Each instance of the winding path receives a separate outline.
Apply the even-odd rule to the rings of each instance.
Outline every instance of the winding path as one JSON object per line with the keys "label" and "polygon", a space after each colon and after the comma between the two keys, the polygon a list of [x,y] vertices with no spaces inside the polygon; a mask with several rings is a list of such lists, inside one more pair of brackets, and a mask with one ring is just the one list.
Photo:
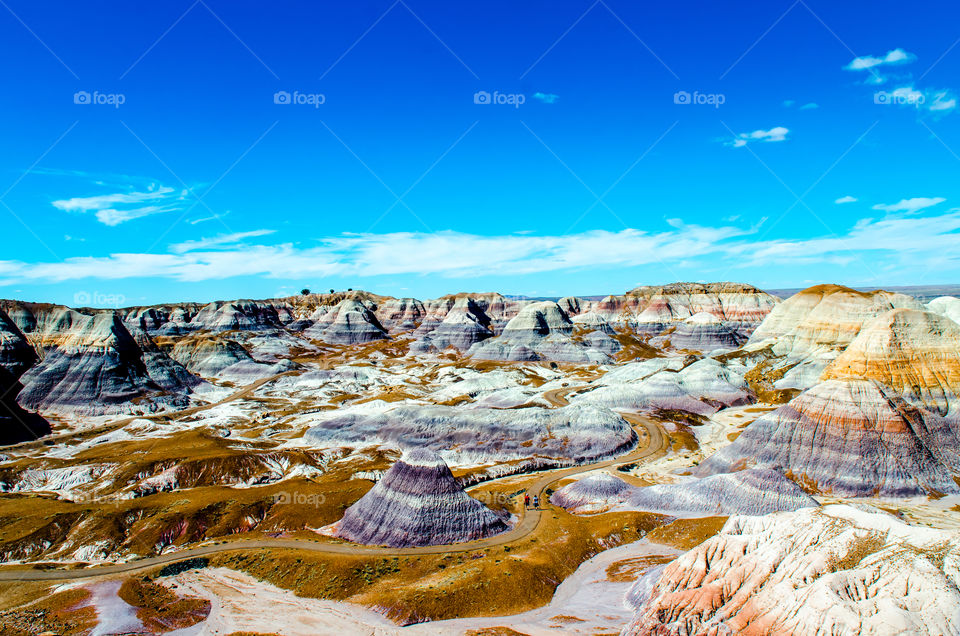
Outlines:
{"label": "winding path", "polygon": [[[192,558],[208,556],[226,552],[256,549],[292,549],[343,555],[394,556],[459,553],[500,546],[520,541],[537,531],[542,519],[542,510],[530,508],[522,511],[520,521],[510,530],[501,534],[472,542],[411,548],[395,548],[361,545],[320,538],[314,540],[292,539],[240,539],[202,545],[166,554],[125,563],[71,570],[11,569],[0,570],[0,581],[45,581],[82,579],[136,572]],[[657,424],[640,416],[624,414],[624,418],[632,424],[645,430],[646,445],[642,436],[637,448],[619,457],[581,466],[549,471],[526,490],[529,495],[541,497],[548,487],[563,479],[594,470],[632,463],[649,458],[668,446],[662,430]],[[567,402],[562,395],[556,395],[550,402],[560,406]]]}

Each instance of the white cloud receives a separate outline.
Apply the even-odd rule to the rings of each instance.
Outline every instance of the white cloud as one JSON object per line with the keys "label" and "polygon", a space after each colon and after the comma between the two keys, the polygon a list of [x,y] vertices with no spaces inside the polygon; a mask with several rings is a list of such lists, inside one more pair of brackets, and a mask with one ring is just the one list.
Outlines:
{"label": "white cloud", "polygon": [[954,110],[957,106],[957,99],[948,91],[932,91],[928,94],[928,98],[933,98],[929,100],[928,110],[939,113],[944,113]]}
{"label": "white cloud", "polygon": [[866,56],[854,58],[849,64],[844,67],[845,70],[858,71],[871,69],[878,66],[887,65],[900,65],[909,63],[915,60],[916,56],[901,49],[897,48],[889,51],[882,57]]}
{"label": "white cloud", "polygon": [[846,195],[835,200],[835,204],[843,204],[850,203],[858,201],[858,199],[852,196]]}
{"label": "white cloud", "polygon": [[532,96],[536,99],[544,103],[551,104],[555,103],[559,99],[559,95],[548,93],[537,92]]}
{"label": "white cloud", "polygon": [[883,211],[890,213],[903,212],[909,214],[913,214],[919,211],[936,205],[945,201],[945,198],[938,197],[934,198],[920,197],[914,197],[916,198],[904,199],[894,204],[876,204],[871,209]]}
{"label": "white cloud", "polygon": [[111,227],[130,220],[154,214],[180,209],[180,203],[187,197],[187,190],[177,191],[170,187],[152,184],[144,191],[134,191],[84,197],[78,197],[53,201],[52,205],[61,211],[84,213],[93,211],[100,222]]}
{"label": "white cloud", "polygon": [[[935,261],[960,268],[960,208],[936,216],[890,215],[880,219],[863,219],[845,231],[813,238],[754,240],[757,228],[740,228],[728,225],[712,227],[689,225],[677,219],[668,220],[670,227],[660,232],[631,229],[615,232],[597,230],[568,235],[503,235],[487,236],[448,231],[432,233],[349,234],[320,239],[315,246],[237,244],[263,230],[195,241],[189,248],[180,243],[164,254],[116,253],[103,256],[76,257],[57,262],[26,263],[18,261],[0,261],[0,286],[40,281],[53,282],[91,278],[104,279],[160,278],[178,281],[203,281],[248,276],[284,279],[333,276],[357,278],[391,275],[427,275],[464,279],[488,276],[649,266],[658,267],[698,267],[702,272],[720,263],[732,263],[738,268],[781,264],[792,266],[821,263],[846,264],[861,258],[882,258],[889,263],[897,257],[917,268]],[[888,207],[907,212],[917,206],[903,202]]]}
{"label": "white cloud", "polygon": [[171,245],[168,249],[174,253],[181,254],[192,251],[196,251],[224,245],[234,245],[248,238],[263,236],[271,234],[276,230],[264,229],[252,231],[224,234],[209,238],[202,238],[198,240],[189,240],[184,242]]}
{"label": "white cloud", "polygon": [[751,141],[776,142],[785,141],[790,129],[780,126],[767,130],[759,129],[749,133],[740,133],[732,140],[725,144],[732,147],[741,147],[746,145]]}
{"label": "white cloud", "polygon": [[800,108],[800,110],[808,110],[815,109],[819,108],[819,104],[812,102],[804,104]]}

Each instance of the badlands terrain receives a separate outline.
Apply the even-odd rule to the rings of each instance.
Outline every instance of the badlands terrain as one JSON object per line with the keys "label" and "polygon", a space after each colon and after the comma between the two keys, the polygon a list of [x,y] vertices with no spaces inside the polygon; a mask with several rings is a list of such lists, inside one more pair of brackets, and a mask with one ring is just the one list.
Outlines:
{"label": "badlands terrain", "polygon": [[102,634],[959,634],[960,615],[960,299],[820,285],[781,297],[738,283],[674,283],[593,299],[524,300],[492,293],[452,295],[425,301],[354,292],[105,310],[0,300],[0,634]]}

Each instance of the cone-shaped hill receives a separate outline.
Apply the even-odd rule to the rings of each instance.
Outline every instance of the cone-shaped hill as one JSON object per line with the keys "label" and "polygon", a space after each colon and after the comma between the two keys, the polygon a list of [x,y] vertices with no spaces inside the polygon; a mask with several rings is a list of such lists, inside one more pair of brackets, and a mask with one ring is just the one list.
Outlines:
{"label": "cone-shaped hill", "polygon": [[508,526],[498,515],[464,492],[441,457],[428,449],[414,449],[406,452],[371,490],[345,512],[342,519],[328,528],[332,535],[358,543],[396,547],[412,547],[466,542],[494,535],[507,530]]}

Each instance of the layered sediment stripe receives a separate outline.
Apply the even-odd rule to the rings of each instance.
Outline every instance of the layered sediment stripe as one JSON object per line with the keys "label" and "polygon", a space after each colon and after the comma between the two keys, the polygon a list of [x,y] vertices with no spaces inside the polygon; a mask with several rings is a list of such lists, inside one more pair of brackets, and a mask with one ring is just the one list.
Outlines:
{"label": "layered sediment stripe", "polygon": [[574,512],[601,512],[605,510],[637,510],[671,515],[690,516],[745,514],[758,515],[781,511],[790,511],[806,507],[815,507],[820,505],[796,484],[775,471],[767,469],[754,469],[689,480],[678,483],[641,487],[631,486],[619,478],[607,474],[586,478],[558,490],[551,498],[552,502]]}
{"label": "layered sediment stripe", "polygon": [[331,528],[333,535],[359,543],[397,547],[410,547],[464,542],[482,538],[506,531],[509,527],[501,517],[465,493],[439,455],[426,449],[415,449],[407,452],[364,497],[345,511],[344,517]]}
{"label": "layered sediment stripe", "polygon": [[782,407],[757,419],[729,446],[723,448],[700,465],[697,472],[704,475],[726,472],[753,465],[767,466],[780,470],[806,486],[841,496],[869,496],[900,497],[938,493],[960,493],[955,476],[960,475],[960,437],[949,421],[933,413],[912,406],[887,387],[865,380],[831,380],[817,385]]}
{"label": "layered sediment stripe", "polygon": [[876,380],[896,391],[912,404],[945,416],[960,419],[960,325],[936,313],[904,309],[896,309],[883,314],[866,325],[852,343],[823,373],[823,380],[859,378]]}

